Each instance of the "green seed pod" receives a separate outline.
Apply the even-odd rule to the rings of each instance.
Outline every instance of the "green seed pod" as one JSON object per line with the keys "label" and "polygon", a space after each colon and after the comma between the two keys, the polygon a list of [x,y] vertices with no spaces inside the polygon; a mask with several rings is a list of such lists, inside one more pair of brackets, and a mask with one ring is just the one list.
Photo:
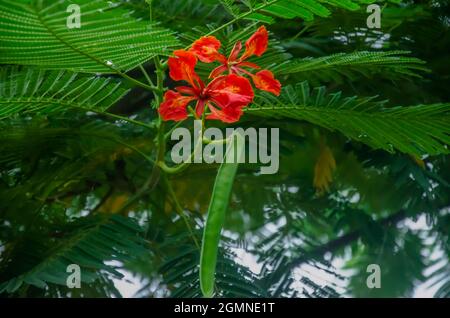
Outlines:
{"label": "green seed pod", "polygon": [[236,173],[245,148],[243,135],[238,134],[232,135],[226,152],[227,158],[234,157],[231,163],[223,162],[218,171],[208,211],[206,223],[204,230],[203,237],[200,261],[200,285],[202,292],[205,297],[212,297],[214,294],[215,274],[220,236],[229,202]]}

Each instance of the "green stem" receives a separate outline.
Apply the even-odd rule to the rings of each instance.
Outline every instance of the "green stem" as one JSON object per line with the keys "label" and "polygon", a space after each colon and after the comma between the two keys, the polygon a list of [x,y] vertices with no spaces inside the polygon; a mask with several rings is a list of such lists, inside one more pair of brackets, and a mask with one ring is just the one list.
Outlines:
{"label": "green stem", "polygon": [[210,138],[203,137],[203,144],[224,144],[228,143],[229,139],[230,138],[215,140],[208,139]]}
{"label": "green stem", "polygon": [[193,240],[196,246],[200,251],[200,245],[197,240],[193,230],[189,222],[184,213],[184,211],[180,204],[172,187],[166,175],[163,175],[163,180],[167,188],[167,190],[174,204],[174,206],[177,212],[183,220],[187,227]]}
{"label": "green stem", "polygon": [[188,106],[188,109],[189,111],[193,116],[196,120],[199,120],[200,119],[197,115],[194,109],[190,106]]}
{"label": "green stem", "polygon": [[157,88],[153,86],[148,85],[137,80],[120,71],[116,70],[116,73],[124,78],[141,87],[145,89],[149,90],[153,92],[157,92]]}
{"label": "green stem", "polygon": [[174,167],[170,167],[166,165],[166,163],[162,160],[158,161],[158,165],[162,170],[168,174],[178,174],[182,172],[189,167],[192,163],[195,153],[201,148],[202,144],[202,138],[199,138],[194,150],[187,161],[178,165]]}
{"label": "green stem", "polygon": [[305,25],[300,32],[298,32],[295,36],[290,39],[292,41],[296,40],[298,38],[307,31],[310,27],[310,25]]}
{"label": "green stem", "polygon": [[[164,89],[163,84],[164,86],[164,79],[165,75],[164,70],[158,57],[154,59],[156,69],[157,81],[157,87],[159,91],[158,93],[154,93],[155,97],[155,101],[157,106],[161,104],[163,97],[162,93]],[[164,157],[166,148],[165,131],[165,123],[160,116],[159,119],[159,124],[157,142],[158,140],[158,147],[157,162],[164,161]]]}
{"label": "green stem", "polygon": [[164,139],[167,140],[169,139],[173,131],[180,126],[183,122],[184,121],[178,121],[165,135]]}
{"label": "green stem", "polygon": [[153,5],[153,0],[147,0],[147,2],[149,6],[149,17],[151,24],[153,21],[153,10],[152,3]]}
{"label": "green stem", "polygon": [[168,174],[177,174],[182,172],[187,168],[190,166],[193,161],[194,156],[196,152],[200,150],[204,141],[203,142],[204,122],[204,115],[203,113],[201,130],[199,138],[194,148],[194,150],[190,155],[190,156],[187,161],[174,167],[170,167],[164,162],[164,158],[160,158],[160,160],[158,160],[157,164],[162,170]]}
{"label": "green stem", "polygon": [[141,65],[143,64],[139,65],[141,71],[150,85],[153,86],[154,86],[153,82],[148,74],[145,69],[143,65]]}

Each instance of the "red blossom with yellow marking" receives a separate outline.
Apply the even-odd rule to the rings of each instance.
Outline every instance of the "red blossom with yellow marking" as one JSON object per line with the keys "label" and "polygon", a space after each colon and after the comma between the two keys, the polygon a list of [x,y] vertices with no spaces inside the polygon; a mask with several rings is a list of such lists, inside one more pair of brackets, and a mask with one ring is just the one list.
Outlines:
{"label": "red blossom with yellow marking", "polygon": [[194,53],[200,60],[206,63],[210,63],[216,61],[220,62],[222,65],[213,70],[210,75],[210,78],[214,78],[226,72],[233,74],[250,76],[257,88],[271,93],[278,96],[281,91],[281,85],[279,81],[275,79],[273,73],[268,70],[263,70],[253,75],[248,69],[257,70],[261,68],[256,64],[246,61],[253,56],[262,56],[266,51],[268,47],[268,33],[265,27],[261,26],[245,43],[245,52],[239,57],[243,47],[240,41],[236,43],[228,58],[219,53],[220,46],[220,41],[213,36],[203,37],[195,41],[190,51]]}
{"label": "red blossom with yellow marking", "polygon": [[[262,70],[254,74],[246,69],[260,70],[260,66],[246,60],[253,56],[261,56],[266,52],[268,45],[268,32],[263,25],[245,42],[245,52],[241,56],[242,43],[238,40],[228,58],[220,53],[221,42],[213,36],[205,36],[195,41],[189,50],[178,50],[174,52],[174,56],[169,58],[168,62],[170,78],[176,81],[185,81],[189,86],[179,86],[172,90],[167,91],[159,108],[159,112],[163,120],[183,121],[188,117],[188,106],[195,101],[195,115],[200,118],[205,111],[209,111],[206,119],[219,120],[226,123],[233,123],[238,121],[243,113],[243,109],[253,101],[254,95],[252,85],[245,76],[250,76],[256,88],[266,91],[278,96],[281,90],[281,84],[269,70]],[[204,63],[221,62],[219,66],[212,71],[209,77],[211,81],[206,85],[194,70],[199,60]]]}
{"label": "red blossom with yellow marking", "polygon": [[163,120],[168,120],[181,121],[188,117],[187,107],[191,102],[196,101],[195,111],[196,115],[200,117],[207,107],[211,112],[206,119],[216,119],[228,123],[232,123],[238,121],[243,113],[242,108],[252,102],[254,95],[250,82],[244,77],[233,74],[216,77],[206,86],[194,70],[197,63],[197,57],[191,52],[182,50],[174,51],[175,57],[171,57],[168,62],[171,78],[176,81],[186,81],[190,86],[179,86],[175,88],[176,91],[169,90],[165,94],[164,99],[159,108],[159,112]]}

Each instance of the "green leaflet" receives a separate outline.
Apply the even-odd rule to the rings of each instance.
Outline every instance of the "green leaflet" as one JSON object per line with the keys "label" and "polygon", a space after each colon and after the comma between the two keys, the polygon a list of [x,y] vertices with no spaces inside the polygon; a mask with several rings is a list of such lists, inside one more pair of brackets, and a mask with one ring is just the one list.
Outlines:
{"label": "green leaflet", "polygon": [[[339,9],[353,12],[357,11],[365,13],[365,9],[368,4],[376,3],[380,4],[389,2],[398,4],[401,0],[310,0],[219,0],[222,5],[231,16],[233,16],[235,21],[243,19],[257,21],[263,23],[271,24],[275,23],[276,19],[292,19],[299,18],[309,22],[313,21],[316,17],[325,18],[329,18],[333,10]],[[320,21],[318,18],[316,21]]]}
{"label": "green leaflet", "polygon": [[59,1],[49,0],[34,1],[28,4],[22,4],[14,0],[1,0],[0,5],[0,63],[5,64],[36,65],[47,69],[63,69],[77,72],[98,73],[109,73],[126,72],[149,60],[156,55],[168,55],[171,49],[179,44],[172,31],[144,22],[139,21],[129,16],[130,12],[122,9],[115,3],[111,1],[95,0],[78,0],[81,16],[81,28],[68,28],[67,24],[70,14],[67,10],[72,1],[66,0]]}
{"label": "green leaflet", "polygon": [[205,297],[212,297],[214,293],[215,274],[220,236],[229,202],[236,173],[245,148],[243,136],[237,133],[231,136],[231,141],[226,151],[227,157],[233,155],[234,158],[233,163],[227,163],[224,161],[219,169],[214,186],[211,200],[208,211],[206,223],[204,230],[200,260],[200,284],[202,292]]}
{"label": "green leaflet", "polygon": [[277,76],[300,73],[301,78],[306,78],[309,82],[313,80],[341,82],[343,78],[347,78],[354,81],[362,75],[368,78],[375,74],[380,74],[385,77],[391,79],[414,77],[420,77],[419,72],[430,72],[424,65],[425,61],[412,57],[406,55],[411,52],[405,51],[392,51],[380,52],[358,51],[360,52],[342,53],[335,54],[314,58],[309,58],[293,59],[279,64],[271,69]]}
{"label": "green leaflet", "polygon": [[250,107],[245,109],[246,113],[264,117],[279,118],[288,118],[301,121],[306,121],[333,131],[338,131],[349,138],[366,144],[375,149],[382,149],[392,153],[398,151],[419,156],[425,154],[437,155],[449,153],[448,146],[450,142],[450,121],[449,117],[450,107],[449,103],[442,103],[426,105],[387,107],[385,101],[374,101],[375,97],[362,98],[354,97],[343,97],[341,92],[333,93],[327,93],[325,87],[318,87],[312,90],[307,81],[293,86],[285,86],[279,99],[264,93],[259,96]]}
{"label": "green leaflet", "polygon": [[129,88],[120,80],[112,77],[104,77],[61,70],[57,71],[50,71],[38,68],[29,67],[8,66],[0,69],[0,120],[20,114],[40,114],[61,113],[70,109],[75,109],[89,111],[133,123],[145,127],[150,127],[145,123],[109,112],[108,109],[122,98],[129,92]]}
{"label": "green leaflet", "polygon": [[[199,285],[199,268],[198,264],[199,252],[198,248],[191,243],[187,243],[184,236],[176,235],[169,240],[163,248],[167,246],[168,251],[176,245],[177,252],[170,255],[176,255],[167,259],[159,269],[166,283],[171,284],[176,284],[171,295],[174,298],[198,298],[202,297],[202,292]],[[258,276],[247,267],[236,262],[236,256],[232,248],[235,247],[232,241],[223,240],[221,246],[221,251],[218,253],[215,285],[217,292],[220,292],[220,297],[226,297],[259,298],[270,297],[269,293],[258,281]]]}
{"label": "green leaflet", "polygon": [[[62,239],[57,242],[48,242],[44,243],[40,240],[26,240],[22,249],[24,254],[17,255],[13,262],[22,261],[22,264],[27,264],[28,270],[24,272],[18,272],[16,276],[10,277],[5,281],[0,283],[0,292],[14,293],[23,285],[31,285],[44,289],[49,284],[53,284],[65,286],[68,275],[66,271],[67,265],[76,264],[82,268],[81,282],[89,284],[99,279],[100,272],[104,271],[114,277],[122,277],[121,273],[117,271],[116,267],[105,265],[104,260],[114,260],[124,262],[135,258],[147,252],[144,246],[145,242],[141,235],[142,229],[134,220],[117,215],[113,215],[109,217],[93,216],[75,221],[72,225],[75,230],[67,234],[67,238]],[[11,267],[20,268],[17,263],[13,263]]]}
{"label": "green leaflet", "polygon": [[49,113],[59,111],[64,111],[70,108],[74,108],[98,112],[103,112],[123,97],[129,90],[125,87],[121,81],[113,78],[102,78],[97,76],[84,74],[74,73],[67,71],[46,71],[41,69],[31,68],[8,67],[0,69],[0,120],[21,113]]}
{"label": "green leaflet", "polygon": [[[241,13],[241,6],[238,5],[239,2],[234,0],[220,0],[221,3],[231,15],[238,19],[243,17],[247,19],[255,20],[267,23],[273,23],[274,21],[273,16],[283,19],[288,19],[301,18],[307,21],[313,20],[315,16],[324,17],[328,17],[331,12],[325,5],[352,11],[356,10],[360,8],[358,1],[352,0],[282,0],[254,1],[241,1],[250,11]],[[373,0],[368,0],[364,3],[373,3]]]}

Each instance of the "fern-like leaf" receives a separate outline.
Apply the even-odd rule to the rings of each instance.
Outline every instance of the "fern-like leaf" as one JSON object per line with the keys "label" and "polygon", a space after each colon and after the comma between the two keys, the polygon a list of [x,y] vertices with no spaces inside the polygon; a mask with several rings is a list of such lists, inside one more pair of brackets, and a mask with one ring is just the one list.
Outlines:
{"label": "fern-like leaf", "polygon": [[409,52],[402,51],[376,52],[360,51],[362,52],[341,53],[323,57],[296,59],[281,64],[274,69],[277,74],[282,75],[297,74],[301,77],[310,81],[314,78],[323,81],[341,81],[343,77],[352,80],[356,79],[360,75],[370,77],[375,74],[379,74],[391,78],[393,77],[402,78],[410,76],[415,77],[421,77],[415,72],[420,71],[425,72],[429,70],[422,65],[426,62],[416,58],[401,56]]}
{"label": "fern-like leaf", "polygon": [[[199,278],[199,266],[200,252],[198,248],[189,243],[182,241],[183,235],[178,235],[167,240],[166,249],[173,248],[173,244],[177,244],[176,249],[177,253],[172,257],[164,260],[159,270],[163,277],[163,282],[168,286],[171,291],[171,296],[177,298],[182,297],[197,298],[202,297]],[[236,262],[236,255],[227,245],[219,250],[216,272],[216,278],[217,296],[222,297],[241,297],[246,298],[267,297],[268,295],[264,289],[258,283],[258,277],[250,270],[246,267]],[[230,244],[226,238],[224,245]]]}
{"label": "fern-like leaf", "polygon": [[[314,16],[327,17],[329,16],[331,12],[325,5],[354,11],[360,8],[358,1],[352,0],[265,0],[267,1],[251,0],[240,1],[232,0],[222,0],[220,1],[227,10],[230,13],[234,16],[236,20],[243,19],[249,19],[267,23],[273,23],[273,17],[285,19],[301,18],[307,21],[312,21]],[[244,4],[244,9],[240,10],[239,2]],[[375,1],[368,0],[364,3],[371,3]]]}
{"label": "fern-like leaf", "polygon": [[416,155],[449,153],[450,137],[450,104],[444,103],[429,105],[422,105],[407,107],[398,107],[384,108],[384,102],[375,102],[373,98],[342,97],[341,93],[327,94],[325,88],[321,87],[311,90],[307,82],[303,82],[294,87],[290,86],[286,87],[281,98],[274,98],[266,93],[257,99],[253,105],[246,110],[247,113],[266,117],[287,118],[307,121],[331,130],[337,130],[350,138],[367,144],[376,149],[383,149],[392,153],[396,149],[402,152]]}
{"label": "fern-like leaf", "polygon": [[[25,245],[18,248],[20,255],[16,255],[12,260],[5,259],[6,264],[2,277],[6,276],[5,271],[14,273],[23,268],[28,268],[25,272],[14,275],[0,284],[0,294],[4,292],[13,293],[26,284],[42,288],[46,288],[48,284],[53,284],[65,286],[68,274],[65,269],[71,264],[78,264],[81,269],[81,283],[92,283],[101,276],[100,271],[105,271],[116,277],[123,277],[112,265],[106,265],[104,261],[116,261],[123,262],[128,261],[147,251],[143,246],[144,241],[138,234],[142,231],[140,227],[132,221],[120,216],[114,215],[108,218],[93,217],[76,221],[72,225],[72,232],[60,241],[55,243],[51,246],[47,240],[28,240],[22,243]],[[14,266],[15,262],[20,262],[18,267]]]}
{"label": "fern-like leaf", "polygon": [[111,73],[126,72],[147,61],[156,55],[168,55],[170,48],[176,46],[178,42],[169,30],[145,23],[128,16],[128,12],[119,8],[112,2],[100,0],[80,0],[76,1],[81,11],[81,28],[69,28],[67,23],[71,13],[66,11],[73,1],[36,0],[26,4],[13,0],[3,0],[0,4],[0,63],[9,64],[34,65],[43,67],[47,69],[64,69],[79,72]]}
{"label": "fern-like leaf", "polygon": [[94,111],[95,112],[102,112],[114,104],[128,92],[128,89],[124,88],[121,82],[112,78],[101,78],[97,76],[79,74],[66,71],[48,71],[30,68],[26,68],[22,70],[15,67],[0,68],[0,119],[24,112],[35,112],[46,113],[66,110],[70,108],[75,108]]}

